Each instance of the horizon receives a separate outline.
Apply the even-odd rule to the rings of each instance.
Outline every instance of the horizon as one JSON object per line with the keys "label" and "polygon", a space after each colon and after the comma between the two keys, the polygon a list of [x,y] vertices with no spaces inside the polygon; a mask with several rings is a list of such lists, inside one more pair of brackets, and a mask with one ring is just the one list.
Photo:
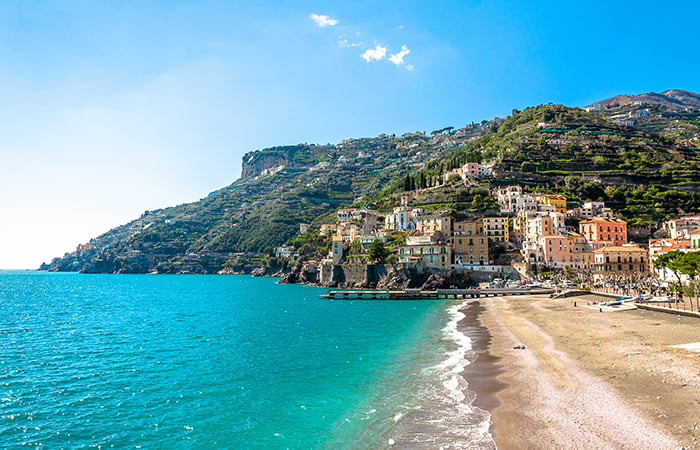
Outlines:
{"label": "horizon", "polygon": [[[700,64],[692,54],[693,20],[700,6],[685,0],[674,4],[685,13],[681,17],[660,15],[649,1],[630,9],[600,1],[577,6],[546,2],[509,1],[489,6],[477,0],[466,4],[401,2],[325,5],[315,2],[288,4],[268,0],[251,5],[229,5],[213,0],[192,5],[185,2],[82,3],[78,5],[5,3],[0,6],[2,67],[0,88],[6,100],[0,137],[5,173],[2,179],[4,221],[0,221],[0,270],[32,270],[146,211],[196,201],[240,178],[242,154],[259,149],[308,142],[322,145],[347,139],[437,129],[505,116],[517,109],[549,103],[583,107],[611,97],[677,89],[700,92],[696,74]],[[638,24],[654,22],[653,39],[647,39]]]}

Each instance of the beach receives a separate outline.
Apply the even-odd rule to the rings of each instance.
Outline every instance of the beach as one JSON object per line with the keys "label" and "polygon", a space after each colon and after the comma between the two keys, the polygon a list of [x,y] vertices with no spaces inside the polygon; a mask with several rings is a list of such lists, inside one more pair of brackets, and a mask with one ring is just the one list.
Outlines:
{"label": "beach", "polygon": [[700,448],[700,353],[672,346],[700,342],[700,319],[665,313],[639,310],[601,313],[597,308],[588,308],[585,304],[600,299],[593,296],[555,299],[542,295],[486,298],[478,301],[483,308],[478,321],[489,331],[488,351],[484,351],[464,374],[477,392],[476,405],[492,413],[492,432],[498,448],[509,449],[612,449],[647,449]]}

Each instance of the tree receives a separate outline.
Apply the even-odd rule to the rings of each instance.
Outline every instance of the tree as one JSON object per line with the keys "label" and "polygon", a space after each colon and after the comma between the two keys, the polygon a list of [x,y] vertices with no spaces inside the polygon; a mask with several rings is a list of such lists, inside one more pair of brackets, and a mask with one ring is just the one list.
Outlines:
{"label": "tree", "polygon": [[677,268],[680,273],[690,276],[693,281],[693,295],[696,301],[699,312],[700,310],[700,300],[698,297],[698,284],[700,281],[700,252],[693,252],[689,253],[685,253],[678,259]]}
{"label": "tree", "polygon": [[379,239],[375,239],[372,243],[370,247],[369,254],[370,259],[378,263],[383,263],[386,258],[389,254],[389,250],[385,246],[383,241]]}
{"label": "tree", "polygon": [[657,269],[667,269],[676,277],[679,289],[681,288],[680,265],[680,261],[684,254],[679,251],[675,250],[657,256],[653,263],[654,267]]}

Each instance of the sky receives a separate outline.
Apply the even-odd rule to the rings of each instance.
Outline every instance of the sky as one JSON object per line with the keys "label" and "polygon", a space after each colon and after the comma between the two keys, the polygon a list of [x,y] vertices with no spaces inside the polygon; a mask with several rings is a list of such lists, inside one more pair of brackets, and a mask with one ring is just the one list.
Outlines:
{"label": "sky", "polygon": [[243,154],[257,149],[301,143],[336,143],[347,138],[455,127],[510,114],[512,110],[550,102],[582,107],[615,95],[679,89],[700,92],[700,54],[696,20],[700,15],[700,3],[694,0],[657,2],[591,1],[352,1],[346,2],[292,1],[196,1],[4,0],[0,8],[0,269],[33,269],[116,226],[138,217],[145,211],[195,201],[239,178]]}

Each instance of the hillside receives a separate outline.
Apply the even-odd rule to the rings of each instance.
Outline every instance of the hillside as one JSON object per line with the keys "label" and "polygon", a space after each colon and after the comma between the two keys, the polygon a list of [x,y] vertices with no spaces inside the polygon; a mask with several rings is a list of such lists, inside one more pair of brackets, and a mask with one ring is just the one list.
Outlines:
{"label": "hillside", "polygon": [[[449,127],[434,131],[346,140],[334,145],[304,144],[263,149],[243,155],[242,178],[196,202],[144,213],[140,218],[112,230],[43,267],[52,270],[75,270],[85,272],[213,273],[235,260],[236,265],[255,262],[256,254],[265,253],[295,237],[302,223],[319,224],[339,207],[352,204],[387,209],[399,203],[399,197],[410,193],[416,204],[448,205],[457,213],[479,213],[493,207],[486,187],[514,183],[533,190],[564,193],[572,202],[602,198],[635,223],[652,226],[665,216],[700,210],[700,154],[698,132],[700,110],[687,107],[683,111],[661,104],[638,104],[634,101],[601,107],[594,111],[548,104],[513,112],[512,116],[457,128]],[[494,161],[494,176],[469,186],[444,181],[447,172],[468,162]],[[621,115],[629,116],[640,109],[650,111],[640,113],[637,122],[619,120]],[[686,98],[696,98],[698,94],[687,93]],[[660,94],[671,99],[670,90]],[[230,255],[248,253],[245,258]]]}
{"label": "hillside", "polygon": [[[416,185],[416,179],[440,180],[444,174],[466,162],[494,160],[494,176],[481,184],[488,186],[515,184],[522,185],[528,190],[562,194],[572,201],[603,200],[634,224],[655,227],[663,218],[697,211],[700,206],[700,149],[685,140],[631,126],[619,125],[605,116],[610,110],[595,113],[559,105],[542,105],[515,112],[502,122],[494,124],[486,135],[429,164],[423,171],[410,175],[414,181],[397,180],[375,200],[376,205],[396,204],[407,191],[416,197],[417,204],[424,204],[426,196],[450,204],[465,202],[464,191],[452,186],[429,182],[429,189],[405,189],[409,185]],[[682,122],[672,119],[675,125],[697,122],[700,111],[693,111],[689,121]]]}
{"label": "hillside", "polygon": [[48,266],[49,270],[92,272],[144,272],[155,271],[167,273],[189,272],[204,273],[219,271],[232,253],[260,253],[282,244],[295,235],[301,223],[310,223],[342,206],[376,195],[387,183],[410,172],[422,169],[426,164],[483,135],[492,124],[486,121],[456,130],[450,127],[428,133],[424,132],[408,133],[400,137],[383,135],[373,138],[349,139],[336,145],[320,146],[305,144],[270,148],[251,152],[243,156],[242,175],[240,179],[196,202],[144,213],[140,218],[109,231],[61,258],[57,258]]}
{"label": "hillside", "polygon": [[637,95],[621,95],[617,96],[597,102],[597,103],[606,108],[612,108],[625,106],[636,103],[640,104],[658,104],[667,108],[679,110],[692,109],[700,109],[700,95],[692,92],[678,89],[673,89],[664,91],[660,93],[651,92]]}

